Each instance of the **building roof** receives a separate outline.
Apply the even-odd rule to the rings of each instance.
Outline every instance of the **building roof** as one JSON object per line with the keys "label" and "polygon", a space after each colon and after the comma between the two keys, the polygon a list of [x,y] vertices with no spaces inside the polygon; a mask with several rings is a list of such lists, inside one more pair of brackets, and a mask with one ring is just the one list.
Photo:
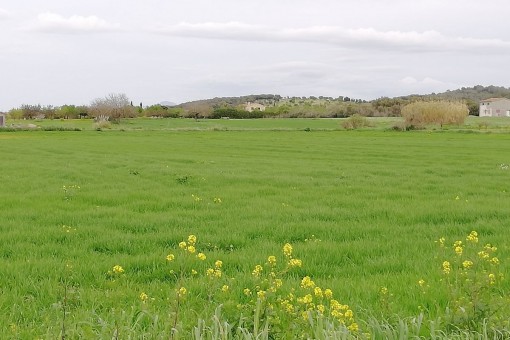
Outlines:
{"label": "building roof", "polygon": [[486,99],[480,101],[482,102],[494,102],[504,100],[510,101],[510,99],[506,98],[490,98]]}

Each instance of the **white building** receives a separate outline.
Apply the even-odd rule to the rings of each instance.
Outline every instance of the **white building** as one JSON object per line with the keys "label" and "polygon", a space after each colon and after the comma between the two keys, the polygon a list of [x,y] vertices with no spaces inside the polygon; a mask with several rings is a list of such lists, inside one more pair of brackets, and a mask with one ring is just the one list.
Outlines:
{"label": "white building", "polygon": [[265,111],[265,107],[266,108],[264,105],[257,103],[253,103],[249,102],[245,104],[245,110],[249,112],[256,111]]}
{"label": "white building", "polygon": [[504,98],[491,98],[480,101],[479,117],[510,117],[510,99]]}
{"label": "white building", "polygon": [[0,113],[0,127],[4,127],[6,124],[6,114],[1,112]]}

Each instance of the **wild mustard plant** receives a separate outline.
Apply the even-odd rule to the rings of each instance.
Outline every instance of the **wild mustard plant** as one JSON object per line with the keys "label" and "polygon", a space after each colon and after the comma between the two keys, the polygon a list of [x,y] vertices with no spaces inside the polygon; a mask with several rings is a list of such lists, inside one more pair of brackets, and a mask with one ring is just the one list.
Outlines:
{"label": "wild mustard plant", "polygon": [[[311,320],[318,320],[327,319],[333,324],[357,335],[359,327],[355,320],[353,311],[350,307],[334,299],[332,290],[328,288],[322,288],[315,283],[310,276],[304,276],[298,286],[293,286],[286,274],[293,269],[302,266],[302,261],[294,257],[292,244],[286,243],[282,249],[283,257],[280,261],[275,255],[270,255],[265,263],[255,265],[252,271],[252,286],[243,288],[242,294],[247,298],[243,303],[237,304],[243,315],[252,315],[254,326],[266,322],[277,338],[312,337]],[[253,315],[253,311],[259,311],[258,315]]]}
{"label": "wild mustard plant", "polygon": [[[310,276],[304,276],[296,287],[292,285],[293,280],[289,280],[288,273],[294,269],[302,266],[302,261],[293,255],[293,246],[289,243],[285,244],[282,249],[283,256],[269,255],[264,263],[255,264],[251,273],[251,282],[248,286],[240,284],[228,277],[223,271],[224,264],[222,260],[216,260],[209,262],[209,256],[199,250],[196,236],[190,235],[186,240],[179,243],[180,254],[169,253],[166,257],[166,261],[172,266],[172,274],[177,277],[173,325],[178,328],[178,318],[179,310],[186,302],[187,296],[197,298],[198,294],[210,304],[216,305],[229,306],[233,317],[238,318],[240,314],[244,326],[252,327],[255,333],[260,325],[265,324],[274,336],[286,338],[305,337],[313,336],[310,327],[310,320],[326,320],[347,332],[357,334],[359,327],[355,319],[353,310],[347,305],[341,303],[334,298],[332,289],[323,288],[316,284]],[[200,284],[208,293],[194,291],[187,287],[193,287],[192,281]]]}
{"label": "wild mustard plant", "polygon": [[508,311],[507,302],[500,288],[501,281],[505,278],[499,270],[500,261],[496,255],[497,248],[490,244],[480,247],[478,233],[474,230],[463,240],[457,240],[453,242],[451,247],[448,247],[444,238],[440,238],[438,242],[446,258],[442,263],[441,270],[443,275],[441,282],[448,293],[449,299],[448,313],[449,321],[453,326],[465,329],[476,330],[485,323],[490,327],[498,325]]}

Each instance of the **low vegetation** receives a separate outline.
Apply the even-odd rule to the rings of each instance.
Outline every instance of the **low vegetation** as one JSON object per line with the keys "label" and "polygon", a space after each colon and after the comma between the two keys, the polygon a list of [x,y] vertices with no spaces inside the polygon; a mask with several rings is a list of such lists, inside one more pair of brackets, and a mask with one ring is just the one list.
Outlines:
{"label": "low vegetation", "polygon": [[411,128],[422,128],[427,125],[436,124],[441,126],[446,125],[462,125],[468,115],[468,108],[463,102],[437,101],[433,101],[431,102],[415,102],[404,106],[401,113],[405,123],[405,126]]}
{"label": "low vegetation", "polygon": [[[124,120],[108,129],[94,130],[90,121],[75,120],[85,128],[78,132],[33,130],[0,133],[3,156],[10,161],[0,163],[2,175],[0,253],[0,307],[4,312],[0,327],[2,338],[183,338],[260,338],[373,339],[388,338],[504,338],[509,336],[508,278],[510,247],[500,240],[509,238],[507,205],[510,154],[505,145],[510,141],[507,133],[458,133],[446,130],[436,133],[404,133],[375,128],[344,132],[338,120],[221,120],[230,131],[215,127],[218,122],[175,119]],[[474,117],[465,124],[479,130]],[[487,120],[490,129],[501,120]]]}

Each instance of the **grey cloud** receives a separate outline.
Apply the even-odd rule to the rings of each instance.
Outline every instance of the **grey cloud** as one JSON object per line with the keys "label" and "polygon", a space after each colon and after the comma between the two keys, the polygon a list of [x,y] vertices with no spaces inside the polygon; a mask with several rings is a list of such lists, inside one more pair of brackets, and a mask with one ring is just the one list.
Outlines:
{"label": "grey cloud", "polygon": [[413,31],[380,31],[373,28],[356,28],[352,29],[335,26],[315,26],[303,28],[289,28],[275,29],[265,26],[251,25],[239,22],[216,23],[208,22],[199,24],[182,23],[168,27],[160,27],[153,30],[157,33],[181,37],[191,37],[196,38],[247,41],[303,42],[329,44],[337,46],[352,48],[393,49],[421,52],[440,52],[470,50],[482,52],[492,51],[496,53],[510,50],[510,42],[499,39],[492,39],[446,36],[435,30],[430,30],[421,32]]}

